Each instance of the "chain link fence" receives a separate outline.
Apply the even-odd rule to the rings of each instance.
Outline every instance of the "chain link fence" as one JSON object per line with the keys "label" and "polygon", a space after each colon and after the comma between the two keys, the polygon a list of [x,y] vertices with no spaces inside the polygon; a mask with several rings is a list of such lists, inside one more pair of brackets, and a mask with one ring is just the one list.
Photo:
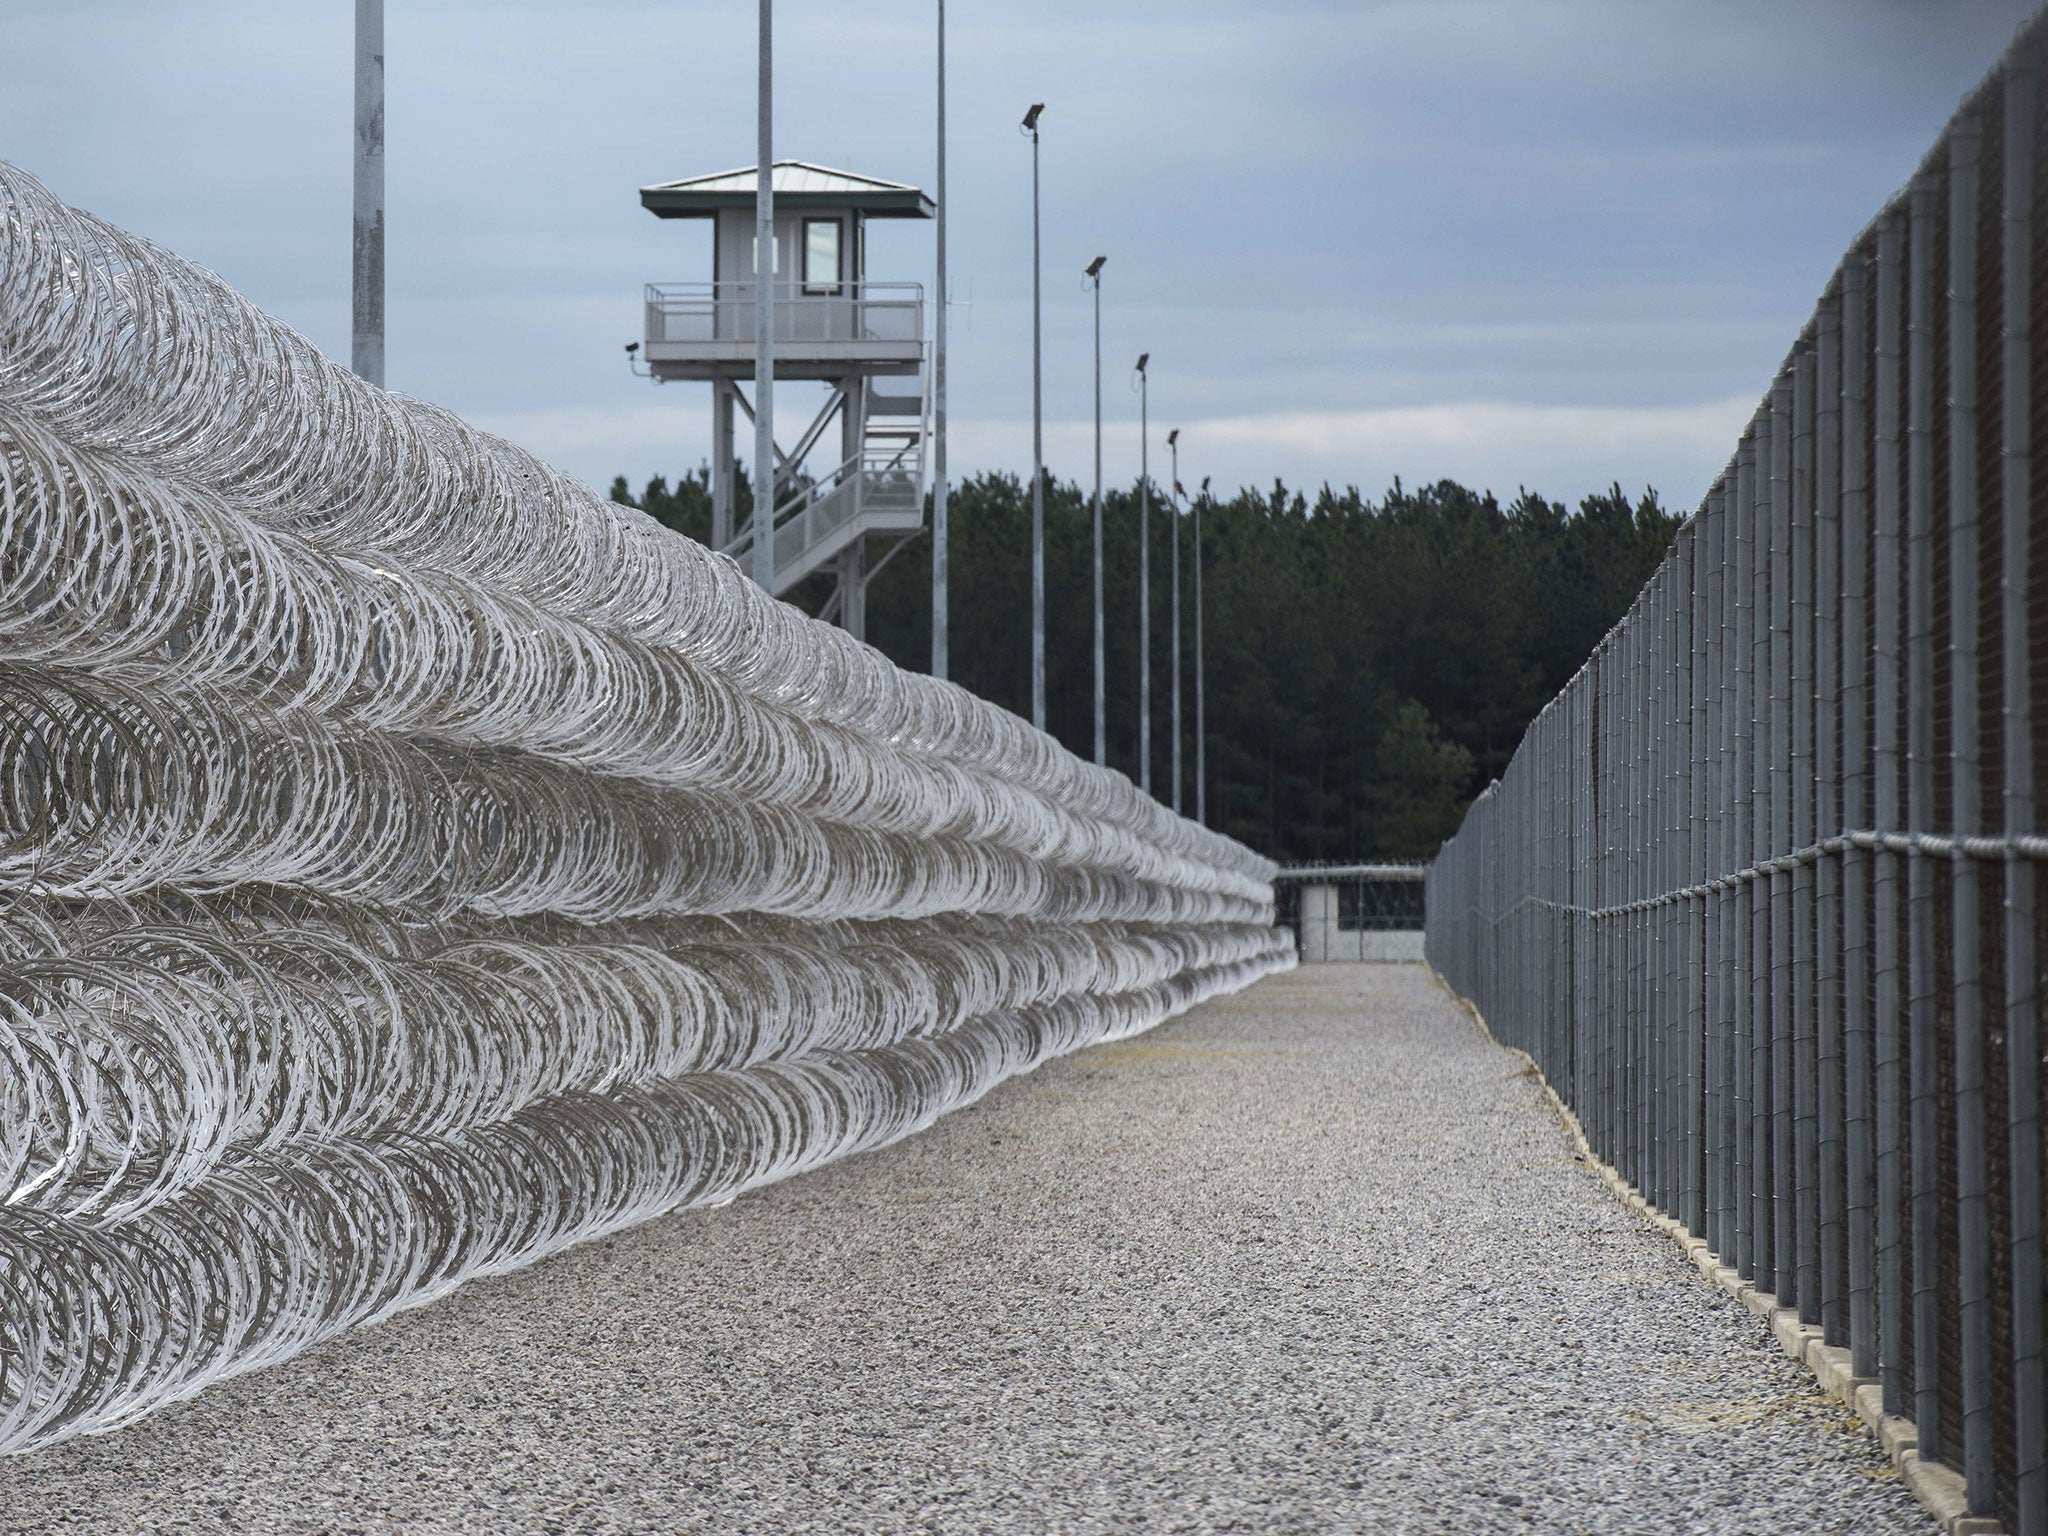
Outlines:
{"label": "chain link fence", "polygon": [[2036,812],[2048,700],[2048,541],[2033,534],[2048,505],[2030,455],[2048,400],[2048,347],[2032,316],[2047,307],[2041,99],[2044,27],[2037,19],[1958,114],[1907,187],[1852,246],[1717,482],[1629,613],[1533,724],[1505,775],[1482,795],[1429,871],[1427,949],[1434,968],[1481,1009],[1498,1038],[1531,1053],[1603,1157],[1756,1286],[1852,1354],[1854,1373],[1881,1383],[1885,1413],[1913,1420],[1920,1452],[1962,1472],[1971,1513],[1997,1517],[2018,1536],[2048,1536],[2048,1389],[2044,1389],[2042,916]]}

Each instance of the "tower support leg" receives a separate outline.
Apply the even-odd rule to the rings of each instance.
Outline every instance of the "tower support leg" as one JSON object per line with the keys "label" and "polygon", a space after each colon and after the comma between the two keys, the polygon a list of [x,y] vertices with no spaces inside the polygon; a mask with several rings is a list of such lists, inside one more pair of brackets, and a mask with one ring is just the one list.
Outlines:
{"label": "tower support leg", "polygon": [[732,385],[727,379],[720,378],[713,381],[713,402],[712,549],[725,550],[735,536],[736,479],[734,441],[735,413]]}
{"label": "tower support leg", "polygon": [[[865,557],[866,538],[857,538],[840,558],[840,583],[842,595],[840,623],[854,639],[865,641],[865,593],[868,562]],[[851,461],[861,452],[866,402],[864,376],[853,375],[841,380],[839,386],[844,402],[841,414],[842,463]],[[862,513],[861,501],[865,488],[863,475],[855,470],[850,515],[857,521]]]}
{"label": "tower support leg", "polygon": [[838,558],[841,601],[840,620],[843,628],[856,640],[865,641],[865,615],[866,579],[865,540],[856,540]]}

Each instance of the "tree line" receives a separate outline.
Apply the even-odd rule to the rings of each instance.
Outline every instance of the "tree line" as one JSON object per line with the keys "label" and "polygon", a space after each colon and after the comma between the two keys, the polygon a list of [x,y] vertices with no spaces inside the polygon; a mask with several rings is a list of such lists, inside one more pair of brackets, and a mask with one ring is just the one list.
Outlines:
{"label": "tree line", "polygon": [[[1632,502],[1617,485],[1570,508],[1526,491],[1507,504],[1448,480],[1410,491],[1398,481],[1379,501],[1325,486],[1313,499],[1284,487],[1199,499],[1205,644],[1209,824],[1282,862],[1425,858],[1455,829],[1471,799],[1504,768],[1531,718],[1579,667],[1661,560],[1680,522],[1651,491]],[[951,677],[1026,719],[1030,713],[1030,493],[1027,479],[990,472],[950,489]],[[1091,499],[1077,482],[1046,482],[1048,730],[1079,756],[1093,755]],[[1136,484],[1104,494],[1105,657],[1108,761],[1138,779],[1140,489]],[[879,573],[869,588],[868,640],[906,670],[930,669],[930,539],[920,535]],[[1163,487],[1151,486],[1152,783],[1161,800],[1172,800],[1170,684],[1173,515]],[[635,496],[621,476],[610,494],[692,539],[710,539],[709,471],[700,469],[671,484],[656,476]],[[1193,565],[1195,506],[1182,502],[1183,807],[1195,808]],[[833,589],[823,574],[794,589],[789,599],[816,613]],[[742,484],[739,522],[751,503]]]}

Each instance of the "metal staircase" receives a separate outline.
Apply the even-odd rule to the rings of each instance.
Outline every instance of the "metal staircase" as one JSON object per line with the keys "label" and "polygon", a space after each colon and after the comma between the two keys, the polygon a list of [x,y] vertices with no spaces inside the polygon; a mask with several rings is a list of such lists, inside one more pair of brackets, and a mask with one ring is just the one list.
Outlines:
{"label": "metal staircase", "polygon": [[[858,450],[843,463],[819,478],[802,477],[776,505],[774,593],[779,596],[829,563],[862,538],[877,535],[905,538],[922,530],[930,395],[921,372],[916,393],[890,394],[878,390],[871,378],[861,387]],[[750,521],[724,549],[743,564],[752,551],[754,528]]]}

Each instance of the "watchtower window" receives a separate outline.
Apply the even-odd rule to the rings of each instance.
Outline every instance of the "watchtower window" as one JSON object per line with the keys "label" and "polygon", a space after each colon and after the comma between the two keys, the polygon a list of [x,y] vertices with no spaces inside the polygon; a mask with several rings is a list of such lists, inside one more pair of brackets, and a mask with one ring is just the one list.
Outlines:
{"label": "watchtower window", "polygon": [[804,293],[831,295],[841,293],[844,276],[841,231],[841,222],[836,219],[805,219],[804,224]]}

